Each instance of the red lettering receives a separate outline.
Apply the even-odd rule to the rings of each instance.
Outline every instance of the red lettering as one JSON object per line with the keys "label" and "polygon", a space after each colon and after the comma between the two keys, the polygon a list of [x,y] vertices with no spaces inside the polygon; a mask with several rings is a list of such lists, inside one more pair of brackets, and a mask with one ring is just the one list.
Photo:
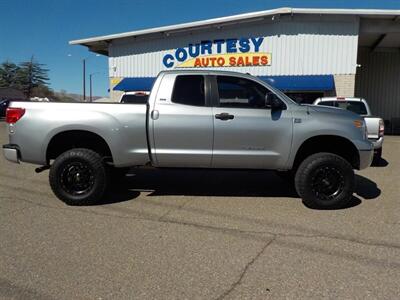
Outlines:
{"label": "red lettering", "polygon": [[209,58],[210,60],[212,68],[213,67],[215,66],[215,62],[217,58],[215,57],[211,57]]}
{"label": "red lettering", "polygon": [[235,66],[236,65],[236,61],[235,57],[231,56],[230,58],[229,56],[229,65],[231,66]]}
{"label": "red lettering", "polygon": [[218,66],[222,66],[220,67],[224,66],[225,62],[225,59],[222,57],[218,57],[217,62]]}
{"label": "red lettering", "polygon": [[238,57],[237,62],[237,66],[243,66],[244,64],[244,62],[243,57]]}
{"label": "red lettering", "polygon": [[266,56],[261,56],[261,64],[263,65],[267,65],[268,63],[268,57]]}
{"label": "red lettering", "polygon": [[202,58],[202,65],[203,67],[207,67],[209,64],[209,58]]}
{"label": "red lettering", "polygon": [[201,67],[201,63],[200,58],[196,58],[194,63],[194,67]]}
{"label": "red lettering", "polygon": [[258,66],[260,64],[259,61],[260,57],[258,56],[253,56],[253,65]]}

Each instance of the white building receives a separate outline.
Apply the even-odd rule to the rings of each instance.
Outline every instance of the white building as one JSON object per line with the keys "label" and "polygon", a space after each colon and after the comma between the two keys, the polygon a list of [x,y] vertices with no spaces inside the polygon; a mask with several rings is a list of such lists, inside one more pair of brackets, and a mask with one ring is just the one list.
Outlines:
{"label": "white building", "polygon": [[381,116],[387,121],[396,123],[400,115],[400,10],[330,9],[279,8],[270,10],[156,28],[71,41],[70,44],[80,44],[88,47],[90,51],[109,56],[109,70],[111,99],[117,99],[123,90],[149,90],[159,71],[174,68],[215,68],[249,73],[258,76],[281,89],[298,101],[310,103],[319,96],[356,96],[366,98],[375,114]]}

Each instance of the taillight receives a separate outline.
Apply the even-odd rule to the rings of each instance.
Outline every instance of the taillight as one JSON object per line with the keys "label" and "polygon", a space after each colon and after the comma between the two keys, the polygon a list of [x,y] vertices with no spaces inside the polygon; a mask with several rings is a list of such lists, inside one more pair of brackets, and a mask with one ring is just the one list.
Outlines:
{"label": "taillight", "polygon": [[384,122],[381,118],[381,120],[379,120],[379,137],[382,137],[384,134]]}
{"label": "taillight", "polygon": [[12,123],[16,123],[18,120],[22,118],[22,117],[25,113],[25,109],[24,108],[8,107],[6,111],[6,122],[10,124]]}

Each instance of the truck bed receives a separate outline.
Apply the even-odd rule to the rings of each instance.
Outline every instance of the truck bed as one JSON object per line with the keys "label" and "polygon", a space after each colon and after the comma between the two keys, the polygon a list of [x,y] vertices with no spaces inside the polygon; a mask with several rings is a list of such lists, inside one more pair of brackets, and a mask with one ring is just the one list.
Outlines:
{"label": "truck bed", "polygon": [[149,161],[149,156],[147,144],[146,115],[147,105],[110,103],[75,103],[15,102],[10,104],[10,107],[19,107],[25,109],[25,113],[19,122],[10,126],[10,143],[19,145],[21,150],[21,159],[26,162],[46,165],[46,148],[52,138],[61,132],[78,130],[82,132],[86,130],[97,134],[105,140],[109,146],[116,166],[142,165]]}

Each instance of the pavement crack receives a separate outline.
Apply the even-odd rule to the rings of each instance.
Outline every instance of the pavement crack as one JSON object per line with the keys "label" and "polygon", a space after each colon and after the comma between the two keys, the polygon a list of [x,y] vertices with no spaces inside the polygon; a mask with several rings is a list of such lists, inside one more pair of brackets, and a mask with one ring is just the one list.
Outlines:
{"label": "pavement crack", "polygon": [[189,201],[190,203],[190,199],[189,199],[182,204],[175,208],[173,208],[169,209],[166,213],[159,217],[158,220],[160,221],[164,220],[164,216],[165,217],[172,211],[179,210],[183,208]]}
{"label": "pavement crack", "polygon": [[[138,216],[128,215],[121,215],[98,212],[90,209],[86,209],[67,207],[56,207],[35,202],[21,198],[17,198],[17,199],[31,204],[35,206],[43,207],[52,209],[65,210],[76,212],[78,211],[84,213],[115,218],[126,219],[134,219],[143,221],[147,221],[164,223],[195,227],[199,229],[202,229],[222,232],[254,238],[259,235],[266,234],[283,238],[287,237],[312,238],[323,238],[349,242],[367,246],[381,247],[399,250],[400,249],[400,245],[393,243],[359,239],[348,236],[324,234],[314,234],[278,233],[266,230],[255,231],[243,230],[235,228],[220,227],[176,220],[166,217],[172,211],[170,210],[160,217],[149,213],[138,212]],[[184,203],[175,209],[181,209],[191,200],[189,200]],[[23,210],[14,212],[18,213]]]}
{"label": "pavement crack", "polygon": [[242,283],[244,277],[248,271],[251,266],[254,265],[257,260],[265,251],[275,240],[277,236],[273,236],[272,239],[267,242],[261,249],[245,266],[240,274],[238,279],[234,282],[232,284],[230,288],[222,294],[215,299],[217,300],[221,300],[228,296],[234,289]]}

